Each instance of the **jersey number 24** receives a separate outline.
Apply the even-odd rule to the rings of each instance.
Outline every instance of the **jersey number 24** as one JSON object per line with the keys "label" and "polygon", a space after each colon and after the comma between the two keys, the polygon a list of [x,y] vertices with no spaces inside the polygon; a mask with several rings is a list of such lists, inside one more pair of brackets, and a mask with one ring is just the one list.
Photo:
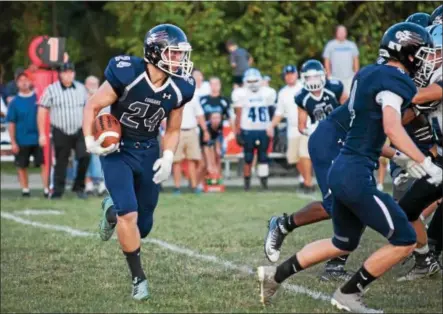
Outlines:
{"label": "jersey number 24", "polygon": [[127,107],[132,113],[124,112],[119,121],[123,124],[128,127],[138,129],[140,123],[134,120],[134,118],[138,119],[143,119],[143,123],[144,127],[148,129],[148,132],[154,132],[158,124],[163,118],[165,116],[165,112],[163,108],[159,107],[155,112],[155,113],[148,117],[146,117],[148,110],[151,105],[137,101],[137,102],[132,103]]}

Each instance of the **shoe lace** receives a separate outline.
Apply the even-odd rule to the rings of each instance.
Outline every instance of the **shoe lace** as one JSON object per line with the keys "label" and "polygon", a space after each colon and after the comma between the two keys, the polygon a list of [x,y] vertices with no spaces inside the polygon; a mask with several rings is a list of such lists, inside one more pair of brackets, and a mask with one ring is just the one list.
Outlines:
{"label": "shoe lace", "polygon": [[281,231],[280,228],[280,223],[278,220],[277,225],[277,227],[272,230],[271,235],[270,244],[271,242],[271,247],[276,250],[279,250],[282,244],[283,240],[285,236]]}

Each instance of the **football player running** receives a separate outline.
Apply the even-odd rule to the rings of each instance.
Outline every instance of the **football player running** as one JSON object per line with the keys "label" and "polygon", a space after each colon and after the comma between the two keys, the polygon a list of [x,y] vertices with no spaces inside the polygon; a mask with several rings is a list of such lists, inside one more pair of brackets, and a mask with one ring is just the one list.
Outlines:
{"label": "football player running", "polygon": [[[428,229],[429,236],[436,241],[436,249],[437,253],[430,251],[428,244],[428,235],[424,224],[420,216],[423,210],[435,202],[441,199],[442,195],[442,184],[436,186],[430,183],[424,178],[414,181],[411,187],[400,200],[399,204],[405,212],[412,223],[417,234],[417,246],[413,253],[415,263],[411,270],[405,275],[400,277],[398,281],[408,281],[431,276],[438,273],[441,269],[437,261],[437,257],[441,251],[442,243],[441,216],[442,204],[440,203]],[[435,47],[428,56],[428,60],[433,68],[433,73],[430,81],[423,75],[416,78],[416,86],[423,87],[429,85],[428,89],[421,90],[421,94],[432,94],[431,88],[435,88],[440,91],[425,103],[417,103],[415,106],[417,115],[424,115],[428,120],[432,128],[434,145],[428,154],[439,167],[443,167],[443,150],[442,146],[443,134],[442,117],[443,113],[442,104],[442,88],[443,84],[442,77],[442,24],[430,26],[428,30],[433,40]]]}
{"label": "football player running", "polygon": [[390,195],[377,190],[373,172],[377,165],[386,137],[410,158],[409,163],[417,178],[426,176],[429,183],[436,185],[441,183],[443,171],[431,161],[430,157],[425,157],[408,136],[401,123],[401,109],[407,107],[417,90],[411,78],[423,72],[428,76],[427,48],[433,48],[433,42],[428,32],[421,26],[410,23],[398,23],[388,29],[381,40],[379,55],[387,60],[386,64],[369,65],[358,72],[354,79],[348,104],[351,119],[344,146],[328,172],[328,184],[332,192],[333,202],[332,218],[334,227],[334,235],[332,239],[325,239],[311,243],[279,266],[262,266],[258,268],[261,301],[266,304],[276,292],[282,282],[294,274],[323,261],[350,253],[357,248],[362,234],[367,225],[388,239],[390,243],[373,253],[356,273],[341,287],[336,290],[331,300],[332,304],[339,308],[350,312],[365,313],[378,313],[383,311],[368,308],[363,302],[362,296],[367,286],[412,252],[415,246],[416,235],[404,212]]}
{"label": "football player running", "polygon": [[254,68],[250,68],[245,72],[243,80],[244,86],[233,91],[232,98],[236,116],[235,121],[235,126],[237,141],[240,146],[243,146],[244,160],[244,166],[243,170],[244,176],[244,188],[247,192],[250,188],[251,176],[251,166],[254,155],[254,150],[257,149],[258,161],[257,174],[260,179],[261,186],[264,190],[268,188],[267,180],[269,175],[268,155],[267,151],[269,144],[269,138],[266,131],[268,126],[271,122],[271,115],[275,104],[276,96],[276,92],[273,88],[262,86],[262,77],[260,71]]}
{"label": "football player running", "polygon": [[[298,106],[299,126],[300,132],[309,135],[308,147],[318,184],[322,193],[323,201],[315,201],[289,216],[285,214],[279,217],[273,216],[269,221],[267,234],[265,238],[264,249],[266,257],[272,262],[278,262],[281,246],[286,235],[299,227],[304,226],[330,218],[332,207],[332,198],[327,185],[327,174],[332,162],[337,156],[345,138],[350,118],[347,108],[333,111],[346,101],[348,97],[343,90],[343,84],[339,81],[326,79],[326,74],[323,66],[318,60],[307,60],[301,68],[301,77],[304,88],[295,96],[295,102]],[[320,278],[325,281],[340,279],[347,280],[349,276],[344,269],[348,254],[333,259],[328,262]],[[308,115],[312,123],[307,127]]]}
{"label": "football player running", "polygon": [[[193,65],[190,59],[191,47],[184,32],[179,28],[170,24],[161,24],[148,31],[144,39],[144,58],[129,56],[119,56],[111,59],[104,73],[106,79],[97,92],[88,100],[84,112],[83,130],[88,151],[100,155],[106,186],[110,196],[102,201],[102,218],[99,225],[100,238],[104,241],[109,240],[116,228],[118,241],[127,261],[132,278],[132,298],[139,300],[149,298],[148,283],[141,264],[140,243],[150,232],[153,224],[153,213],[158,201],[159,191],[159,184],[168,178],[171,172],[174,154],[178,143],[184,105],[192,99],[195,90],[194,81],[190,76]],[[104,148],[100,145],[105,138],[94,139],[92,128],[94,120],[101,109],[111,105],[111,113],[120,121],[122,129],[121,143]],[[167,116],[167,128],[164,136],[162,157],[157,139],[160,121]]]}

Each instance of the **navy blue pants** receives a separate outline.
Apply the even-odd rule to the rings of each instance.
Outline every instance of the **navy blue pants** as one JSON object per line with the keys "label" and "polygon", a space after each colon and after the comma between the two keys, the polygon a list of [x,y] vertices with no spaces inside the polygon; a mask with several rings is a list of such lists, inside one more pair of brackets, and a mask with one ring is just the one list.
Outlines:
{"label": "navy blue pants", "polygon": [[392,245],[401,246],[413,245],[416,241],[416,235],[405,213],[389,194],[378,191],[376,187],[376,182],[373,176],[374,163],[364,156],[347,155],[340,153],[331,167],[328,176],[328,184],[332,192],[333,199],[332,216],[334,231],[333,244],[341,250],[350,251],[356,250],[365,227],[368,226],[384,236]]}
{"label": "navy blue pants", "polygon": [[159,145],[157,139],[153,139],[145,142],[138,143],[123,141],[120,146],[120,151],[100,158],[103,170],[105,183],[114,204],[114,210],[118,216],[122,216],[128,213],[134,212],[138,212],[138,226],[142,238],[146,237],[152,229],[153,223],[153,214],[158,202],[159,192],[159,186],[152,181],[154,172],[152,170],[154,162],[159,158]]}
{"label": "navy blue pants", "polygon": [[330,120],[324,120],[319,123],[317,128],[309,138],[308,145],[309,154],[311,159],[318,185],[321,191],[323,200],[322,204],[326,212],[331,216],[332,208],[332,196],[327,183],[327,178],[328,172],[334,160],[338,155],[344,143],[344,140],[346,136],[346,132],[336,123]]}
{"label": "navy blue pants", "polygon": [[246,164],[251,164],[253,160],[254,154],[254,149],[257,149],[258,163],[268,163],[268,158],[267,151],[269,144],[269,138],[267,135],[265,130],[241,130],[241,135],[244,142],[243,148],[244,156],[244,160]]}

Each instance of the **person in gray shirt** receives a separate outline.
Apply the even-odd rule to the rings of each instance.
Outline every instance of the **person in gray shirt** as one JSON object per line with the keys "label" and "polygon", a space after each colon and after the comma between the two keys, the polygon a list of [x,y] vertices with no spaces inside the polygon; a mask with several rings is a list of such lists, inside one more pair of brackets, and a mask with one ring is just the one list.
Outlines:
{"label": "person in gray shirt", "polygon": [[228,40],[226,43],[226,47],[230,54],[230,64],[233,69],[232,73],[233,77],[232,77],[234,88],[241,86],[243,83],[243,74],[249,67],[253,63],[253,59],[248,52],[248,51],[243,48],[238,47],[238,45],[232,40]]}
{"label": "person in gray shirt", "polygon": [[323,53],[324,63],[328,78],[334,78],[339,80],[343,83],[345,91],[349,94],[354,74],[359,70],[359,52],[355,43],[346,39],[347,37],[347,30],[345,26],[339,25],[336,29],[336,35],[335,39],[329,41],[326,46]]}

